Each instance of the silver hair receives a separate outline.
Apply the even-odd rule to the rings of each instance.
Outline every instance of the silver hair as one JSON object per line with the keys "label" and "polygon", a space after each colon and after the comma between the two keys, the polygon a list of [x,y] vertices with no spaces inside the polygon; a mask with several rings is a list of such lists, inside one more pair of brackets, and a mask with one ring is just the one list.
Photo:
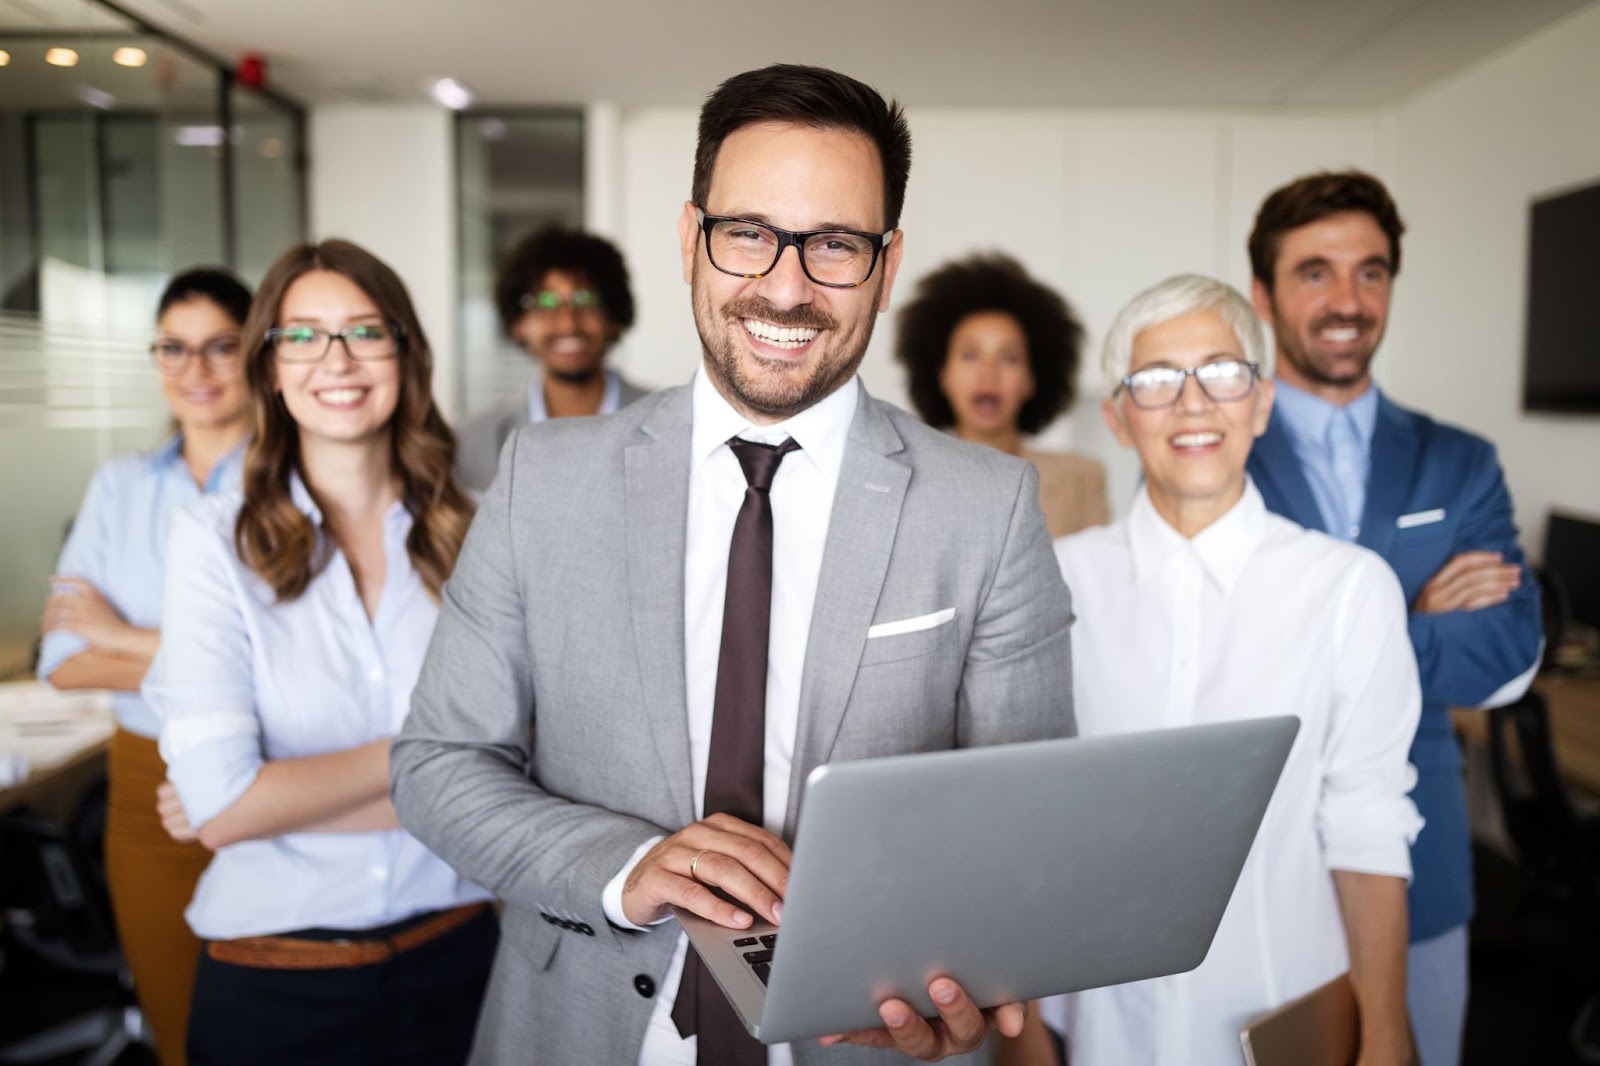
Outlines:
{"label": "silver hair", "polygon": [[1139,293],[1116,315],[1105,338],[1101,363],[1108,394],[1115,392],[1128,371],[1135,337],[1144,330],[1192,313],[1214,310],[1235,335],[1247,360],[1259,364],[1263,378],[1271,375],[1261,322],[1250,302],[1230,285],[1203,275],[1181,274],[1169,278]]}

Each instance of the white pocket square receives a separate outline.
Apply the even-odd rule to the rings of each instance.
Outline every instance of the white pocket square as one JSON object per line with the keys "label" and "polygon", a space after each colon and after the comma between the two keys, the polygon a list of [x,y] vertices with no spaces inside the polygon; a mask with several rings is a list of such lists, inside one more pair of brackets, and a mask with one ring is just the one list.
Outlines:
{"label": "white pocket square", "polygon": [[1446,513],[1445,508],[1435,508],[1428,510],[1416,512],[1399,516],[1396,521],[1396,529],[1405,529],[1428,524],[1436,523],[1445,519]]}
{"label": "white pocket square", "polygon": [[867,632],[867,639],[899,635],[935,628],[952,620],[956,614],[953,607],[928,614],[906,619],[872,625]]}

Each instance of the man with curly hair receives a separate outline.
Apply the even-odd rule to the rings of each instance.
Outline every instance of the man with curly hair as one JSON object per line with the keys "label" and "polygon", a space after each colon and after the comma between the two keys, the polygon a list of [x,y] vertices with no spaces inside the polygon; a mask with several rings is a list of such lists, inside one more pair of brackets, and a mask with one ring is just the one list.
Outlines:
{"label": "man with curly hair", "polygon": [[461,430],[457,476],[467,488],[482,492],[493,478],[502,445],[517,427],[549,418],[609,414],[648,394],[603,365],[608,351],[634,322],[634,304],[626,266],[618,249],[603,237],[553,224],[524,236],[502,263],[495,280],[495,303],[506,335],[527,350],[537,368],[527,393],[472,418]]}

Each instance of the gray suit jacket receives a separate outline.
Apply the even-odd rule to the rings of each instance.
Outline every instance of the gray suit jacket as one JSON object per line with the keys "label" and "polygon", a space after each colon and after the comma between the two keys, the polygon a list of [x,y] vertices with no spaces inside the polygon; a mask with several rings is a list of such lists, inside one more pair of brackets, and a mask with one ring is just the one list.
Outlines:
{"label": "gray suit jacket", "polygon": [[[641,843],[693,821],[685,688],[684,557],[690,451],[691,392],[684,386],[656,394],[608,418],[551,420],[519,431],[508,446],[444,593],[440,618],[405,727],[393,747],[394,800],[405,826],[457,869],[505,899],[503,937],[478,1034],[474,1063],[633,1064],[677,935],[675,922],[637,933],[608,925],[601,892]],[[1071,735],[1070,604],[1042,518],[1036,474],[1027,463],[946,436],[862,393],[841,469],[807,647],[786,834],[792,841],[802,785],[811,769],[828,761]],[[823,1049],[808,1041],[795,1047],[799,1064],[877,1062],[898,1056],[858,1048]],[[952,608],[955,621],[929,630],[868,639],[869,626]]]}
{"label": "gray suit jacket", "polygon": [[[466,488],[480,493],[486,490],[495,475],[499,458],[506,442],[515,430],[528,423],[529,404],[525,393],[519,393],[516,397],[471,417],[458,431],[456,466],[457,480]],[[647,395],[650,391],[633,384],[619,375],[620,387],[619,408],[624,408]]]}

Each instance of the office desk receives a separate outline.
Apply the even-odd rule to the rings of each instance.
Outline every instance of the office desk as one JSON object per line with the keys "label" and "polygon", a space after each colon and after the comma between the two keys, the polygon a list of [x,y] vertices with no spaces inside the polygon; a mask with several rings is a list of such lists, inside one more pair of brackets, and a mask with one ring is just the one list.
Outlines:
{"label": "office desk", "polygon": [[[1543,695],[1549,708],[1553,745],[1557,762],[1570,785],[1591,795],[1600,797],[1600,678],[1554,673],[1540,675],[1533,688]],[[1488,712],[1456,709],[1452,715],[1458,732],[1469,745],[1488,748]]]}
{"label": "office desk", "polygon": [[19,754],[27,760],[26,776],[8,787],[0,787],[0,815],[21,806],[74,796],[103,768],[105,751],[116,726],[108,692],[94,691],[62,693],[37,680],[0,684],[0,759]]}

